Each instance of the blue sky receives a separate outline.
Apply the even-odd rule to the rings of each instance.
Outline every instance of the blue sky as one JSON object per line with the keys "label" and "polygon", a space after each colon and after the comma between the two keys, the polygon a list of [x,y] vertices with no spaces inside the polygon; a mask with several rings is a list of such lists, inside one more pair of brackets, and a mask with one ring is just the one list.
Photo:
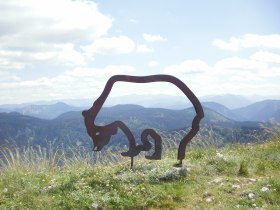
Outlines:
{"label": "blue sky", "polygon": [[[276,0],[231,0],[227,1],[219,0],[205,1],[175,0],[171,1],[161,0],[122,1],[108,0],[104,1],[70,0],[12,0],[6,1],[0,0],[0,69],[0,104],[28,102],[32,101],[89,98],[95,99],[101,92],[108,78],[115,74],[145,75],[156,74],[170,74],[176,76],[182,80],[199,96],[231,93],[248,96],[257,95],[279,97],[280,87],[280,2]],[[119,83],[114,89],[112,96],[134,94],[161,94],[180,95],[179,91],[171,85],[162,83],[145,85],[127,84]]]}

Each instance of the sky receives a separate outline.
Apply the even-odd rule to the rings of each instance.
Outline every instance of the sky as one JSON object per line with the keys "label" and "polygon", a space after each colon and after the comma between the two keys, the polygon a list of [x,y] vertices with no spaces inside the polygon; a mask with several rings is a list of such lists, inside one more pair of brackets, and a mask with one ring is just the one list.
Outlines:
{"label": "sky", "polygon": [[[209,1],[201,0],[124,0],[120,1],[110,0],[0,0],[0,104],[20,103],[44,100],[81,99],[96,99],[101,93],[108,79],[113,75],[122,74],[141,76],[160,74],[167,74],[175,76],[182,80],[198,97],[209,95],[232,94],[248,96],[257,95],[269,97],[280,97],[280,0],[213,0]],[[114,85],[112,96],[135,94],[159,94],[178,95],[183,94],[173,85],[168,83],[146,84],[136,84],[119,82]]]}

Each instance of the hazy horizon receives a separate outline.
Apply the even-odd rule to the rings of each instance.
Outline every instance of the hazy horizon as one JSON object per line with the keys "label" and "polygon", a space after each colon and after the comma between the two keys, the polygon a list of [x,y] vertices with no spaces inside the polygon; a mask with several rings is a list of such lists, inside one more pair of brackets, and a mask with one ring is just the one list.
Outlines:
{"label": "hazy horizon", "polygon": [[[126,94],[128,95],[109,96],[105,102],[104,106],[112,106],[120,104],[132,104],[144,106],[144,108],[146,104],[148,108],[152,104],[158,104],[162,102],[166,103],[175,104],[177,103],[179,105],[183,102],[191,107],[191,102],[187,99],[185,95],[180,95],[154,94],[151,95],[147,94]],[[99,95],[86,98],[77,98],[73,99],[69,98],[61,99],[50,99],[29,101],[17,103],[0,103],[0,106],[19,105],[50,105],[55,104],[61,102],[72,106],[81,107],[91,106],[93,102],[97,99]],[[280,96],[274,95],[276,96],[267,96],[253,95],[249,96],[229,94],[221,94],[217,95],[207,95],[198,97],[201,102],[214,102],[219,103],[217,100],[219,99],[224,100],[229,97],[233,98],[237,97],[246,101],[247,100],[249,104],[255,103],[260,101],[269,100],[280,100]],[[175,99],[181,99],[181,101],[161,101],[161,97],[163,100],[169,97]],[[124,99],[130,99],[125,101]],[[157,107],[156,105],[152,107]]]}

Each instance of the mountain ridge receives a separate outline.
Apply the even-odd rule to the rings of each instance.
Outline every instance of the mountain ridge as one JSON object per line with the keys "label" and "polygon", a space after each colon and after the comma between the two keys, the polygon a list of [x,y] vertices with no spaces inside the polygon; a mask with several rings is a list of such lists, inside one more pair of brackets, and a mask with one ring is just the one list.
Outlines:
{"label": "mountain ridge", "polygon": [[[258,102],[248,105],[248,106],[232,110],[238,117],[239,118],[235,118],[236,120],[240,119],[244,120],[259,121],[266,121],[273,120],[273,117],[275,121],[280,122],[280,114],[279,116],[280,108],[280,100],[264,100],[259,102]],[[239,117],[242,116],[243,118]]]}
{"label": "mountain ridge", "polygon": [[[259,102],[253,103],[247,106],[235,109],[230,109],[223,105],[216,102],[201,102],[203,106],[209,108],[226,117],[233,120],[238,121],[257,121],[266,122],[273,119],[277,122],[280,122],[280,100],[264,100]],[[86,107],[74,107],[62,102],[58,102],[54,104],[44,105],[37,105],[31,104],[27,106],[19,106],[22,108],[16,108],[6,109],[9,107],[0,106],[0,112],[18,112],[22,114],[32,116],[43,119],[54,119],[60,115],[66,112],[71,111],[81,111],[89,108],[91,106]],[[190,107],[186,107],[181,109],[169,109],[165,107],[156,107],[158,108],[150,107],[145,107],[141,105],[134,104],[130,104],[132,108],[133,105],[138,108],[142,107],[143,108],[152,109],[152,108],[156,109],[177,110],[182,110]],[[128,104],[120,104],[112,106],[104,106],[105,110],[107,108],[114,107],[114,109],[121,109],[122,105],[130,105]],[[128,110],[128,107],[124,108]]]}
{"label": "mountain ridge", "polygon": [[[19,145],[37,144],[42,145],[46,145],[48,141],[53,141],[57,144],[72,145],[76,145],[78,141],[80,145],[90,147],[92,143],[87,134],[82,116],[81,111],[70,111],[60,115],[54,119],[41,119],[34,117],[23,115],[19,113],[0,113],[0,145],[14,144]],[[101,125],[105,125],[117,120],[121,120],[130,128],[137,139],[140,139],[141,132],[147,128],[152,128],[162,132],[169,133],[178,130],[187,130],[191,125],[195,112],[193,108],[178,110],[171,110],[160,108],[147,108],[136,105],[119,105],[112,107],[106,107],[102,108],[96,119],[96,124]],[[259,122],[244,122],[240,123],[223,116],[217,112],[205,107],[204,110],[205,116],[201,123],[202,127],[206,126],[215,127],[220,136],[226,131],[235,130],[241,135],[244,129],[249,131],[260,130]],[[114,138],[118,140],[113,141],[113,143],[126,144],[125,138],[120,131]]]}
{"label": "mountain ridge", "polygon": [[[192,106],[186,97],[182,95],[176,96],[164,94],[159,94],[151,95],[145,94],[147,95],[133,95],[113,96],[109,96],[104,105],[107,106],[113,106],[119,104],[138,104],[149,108],[153,107],[156,108],[179,109],[187,108]],[[263,96],[253,97],[230,94],[224,94],[222,95],[210,95],[206,96],[198,97],[201,102],[215,102],[225,106],[231,109],[232,105],[234,108],[240,108],[259,101],[270,99],[275,99],[279,100],[280,97],[275,96],[270,98],[266,96],[266,97]],[[62,102],[75,107],[86,107],[91,106],[95,99],[93,96],[93,99],[66,99],[46,101],[38,101],[19,104],[0,104],[0,108],[14,110],[17,108],[20,108],[31,105],[50,105],[54,104],[58,102]],[[243,102],[240,104],[239,102]]]}

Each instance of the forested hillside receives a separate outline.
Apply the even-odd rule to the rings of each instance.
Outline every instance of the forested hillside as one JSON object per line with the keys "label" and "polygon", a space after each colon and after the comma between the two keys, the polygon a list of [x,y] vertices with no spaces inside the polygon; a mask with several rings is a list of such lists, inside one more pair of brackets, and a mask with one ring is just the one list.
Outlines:
{"label": "forested hillside", "polygon": [[[86,132],[81,111],[72,111],[64,113],[56,118],[51,120],[41,119],[24,115],[17,113],[0,113],[0,145],[16,145],[20,146],[31,145],[47,145],[49,141],[57,145],[71,145],[91,147],[91,141]],[[136,138],[139,139],[142,131],[147,128],[153,128],[165,135],[170,135],[177,131],[187,131],[191,125],[192,120],[195,115],[194,109],[190,108],[181,110],[172,110],[160,108],[146,108],[136,105],[119,105],[112,107],[104,107],[98,115],[96,120],[97,124],[102,125],[108,124],[114,121],[119,120],[125,122],[132,131]],[[224,144],[232,142],[237,142],[260,141],[267,136],[263,133],[259,122],[238,122],[230,119],[209,108],[204,107],[205,116],[201,122],[202,132],[204,127],[210,129]],[[116,145],[120,145],[127,144],[126,137],[119,132],[110,143]]]}

